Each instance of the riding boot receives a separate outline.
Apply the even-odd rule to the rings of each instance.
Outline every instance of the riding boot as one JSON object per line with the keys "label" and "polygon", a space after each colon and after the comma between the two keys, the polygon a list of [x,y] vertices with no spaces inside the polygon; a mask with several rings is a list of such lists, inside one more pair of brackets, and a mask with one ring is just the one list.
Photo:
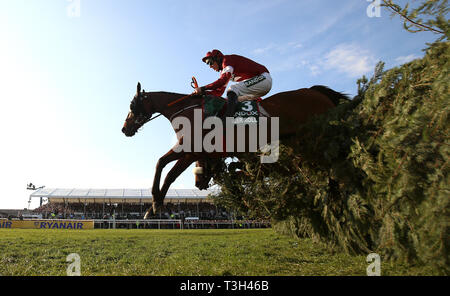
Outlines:
{"label": "riding boot", "polygon": [[228,92],[227,93],[227,107],[225,115],[225,117],[233,117],[235,112],[235,108],[237,104],[238,100],[237,94],[235,92],[231,91],[230,91]]}

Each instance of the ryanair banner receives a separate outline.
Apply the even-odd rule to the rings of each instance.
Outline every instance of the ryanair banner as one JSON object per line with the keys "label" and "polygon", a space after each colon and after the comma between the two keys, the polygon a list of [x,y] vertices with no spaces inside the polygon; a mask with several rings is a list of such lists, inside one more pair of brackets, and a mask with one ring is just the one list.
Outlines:
{"label": "ryanair banner", "polygon": [[90,220],[14,220],[0,219],[0,229],[54,229],[75,230],[94,229],[94,221]]}

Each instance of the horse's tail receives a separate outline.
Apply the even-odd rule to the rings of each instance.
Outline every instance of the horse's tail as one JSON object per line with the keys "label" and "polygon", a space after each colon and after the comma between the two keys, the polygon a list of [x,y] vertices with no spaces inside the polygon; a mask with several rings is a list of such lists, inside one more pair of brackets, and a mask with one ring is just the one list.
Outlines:
{"label": "horse's tail", "polygon": [[335,91],[326,86],[320,85],[315,85],[309,88],[316,91],[317,91],[323,94],[329,98],[334,104],[335,106],[339,105],[341,100],[348,101],[350,101],[349,97],[346,94]]}

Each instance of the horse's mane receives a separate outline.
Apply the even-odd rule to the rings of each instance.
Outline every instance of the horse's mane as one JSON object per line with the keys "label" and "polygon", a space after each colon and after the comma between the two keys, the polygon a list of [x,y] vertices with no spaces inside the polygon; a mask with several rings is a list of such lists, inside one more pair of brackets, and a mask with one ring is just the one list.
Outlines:
{"label": "horse's mane", "polygon": [[316,91],[317,91],[329,97],[336,106],[340,104],[340,100],[342,100],[349,101],[350,99],[348,95],[340,92],[335,91],[326,86],[320,85],[315,85],[309,88]]}

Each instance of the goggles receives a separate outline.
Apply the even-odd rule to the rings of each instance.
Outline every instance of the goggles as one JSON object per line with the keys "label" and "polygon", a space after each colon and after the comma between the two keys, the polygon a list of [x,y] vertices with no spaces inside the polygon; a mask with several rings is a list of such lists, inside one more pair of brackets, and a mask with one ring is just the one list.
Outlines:
{"label": "goggles", "polygon": [[211,66],[214,62],[212,58],[207,58],[205,61],[206,64],[210,66],[210,64]]}

